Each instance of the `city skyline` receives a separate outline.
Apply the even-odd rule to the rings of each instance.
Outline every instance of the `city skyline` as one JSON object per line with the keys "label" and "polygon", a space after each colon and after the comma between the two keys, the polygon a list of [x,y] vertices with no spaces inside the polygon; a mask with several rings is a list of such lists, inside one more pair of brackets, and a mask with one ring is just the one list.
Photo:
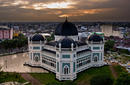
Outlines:
{"label": "city skyline", "polygon": [[81,1],[73,0],[35,0],[0,0],[0,22],[8,22],[13,21],[11,22],[24,21],[45,21],[43,22],[48,21],[62,21],[66,18],[63,17],[69,17],[69,20],[74,21],[130,21],[130,16],[129,18],[130,13],[129,12],[130,8],[129,4],[129,0],[79,0]]}

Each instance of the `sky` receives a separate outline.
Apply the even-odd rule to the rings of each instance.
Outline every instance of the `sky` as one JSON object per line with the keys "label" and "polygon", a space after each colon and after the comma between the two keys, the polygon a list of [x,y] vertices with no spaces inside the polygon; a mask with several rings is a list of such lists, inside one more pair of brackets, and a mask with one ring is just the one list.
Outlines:
{"label": "sky", "polygon": [[27,21],[37,22],[41,21],[48,22],[56,21],[57,22],[62,21],[66,18],[64,17],[68,17],[69,20],[74,21],[130,21],[130,0],[0,0],[0,22],[13,22],[22,21],[29,22]]}

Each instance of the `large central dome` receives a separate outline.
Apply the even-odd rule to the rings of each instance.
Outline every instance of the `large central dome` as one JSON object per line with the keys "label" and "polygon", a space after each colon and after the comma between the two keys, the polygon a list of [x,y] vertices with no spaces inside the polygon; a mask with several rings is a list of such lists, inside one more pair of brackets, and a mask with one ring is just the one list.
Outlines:
{"label": "large central dome", "polygon": [[63,23],[60,23],[57,27],[55,31],[55,35],[62,36],[73,36],[78,35],[78,32],[76,27],[73,23],[69,22],[67,20]]}

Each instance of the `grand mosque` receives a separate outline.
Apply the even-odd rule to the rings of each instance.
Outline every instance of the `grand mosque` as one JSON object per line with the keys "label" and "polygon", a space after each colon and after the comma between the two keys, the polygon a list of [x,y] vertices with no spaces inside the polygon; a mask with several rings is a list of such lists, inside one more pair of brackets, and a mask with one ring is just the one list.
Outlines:
{"label": "grand mosque", "polygon": [[81,72],[89,68],[94,67],[99,67],[104,65],[105,64],[104,59],[104,41],[103,37],[95,33],[91,35],[84,41],[79,40],[78,31],[76,26],[72,23],[67,20],[65,22],[61,23],[56,27],[55,32],[54,31],[55,40],[48,42],[47,41],[41,34],[36,34],[32,36],[28,39],[29,55],[29,60],[27,64],[34,67],[40,67],[48,70],[56,74],[56,79],[60,80],[73,80],[77,78],[77,73]]}

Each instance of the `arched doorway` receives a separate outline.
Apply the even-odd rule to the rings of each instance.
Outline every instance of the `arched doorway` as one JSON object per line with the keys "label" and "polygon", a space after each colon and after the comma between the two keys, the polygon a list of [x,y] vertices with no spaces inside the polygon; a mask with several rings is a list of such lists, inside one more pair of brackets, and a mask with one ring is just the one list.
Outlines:
{"label": "arched doorway", "polygon": [[94,62],[97,62],[98,60],[98,56],[94,56]]}
{"label": "arched doorway", "polygon": [[66,64],[64,67],[64,74],[69,74],[69,68]]}
{"label": "arched doorway", "polygon": [[34,56],[34,61],[37,62],[39,61],[39,56],[37,55]]}

